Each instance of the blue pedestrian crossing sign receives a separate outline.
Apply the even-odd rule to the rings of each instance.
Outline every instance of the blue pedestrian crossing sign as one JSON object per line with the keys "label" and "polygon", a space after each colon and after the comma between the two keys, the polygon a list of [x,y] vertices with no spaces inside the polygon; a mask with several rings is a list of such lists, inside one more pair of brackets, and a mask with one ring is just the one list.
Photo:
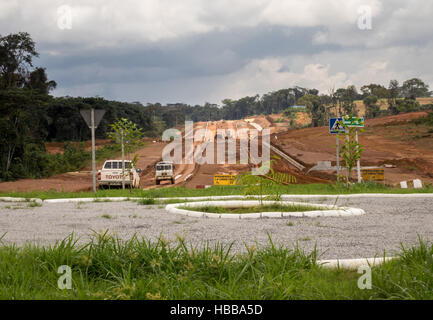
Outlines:
{"label": "blue pedestrian crossing sign", "polygon": [[330,118],[329,123],[329,129],[331,134],[334,134],[345,133],[345,128],[343,125],[343,119],[341,118]]}

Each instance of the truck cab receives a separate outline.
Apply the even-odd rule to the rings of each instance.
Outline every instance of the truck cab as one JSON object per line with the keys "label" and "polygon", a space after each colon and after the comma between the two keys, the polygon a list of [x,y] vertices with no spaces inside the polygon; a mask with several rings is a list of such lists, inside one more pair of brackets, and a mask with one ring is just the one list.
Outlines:
{"label": "truck cab", "polygon": [[174,165],[172,162],[168,161],[161,161],[163,162],[158,162],[155,166],[155,177],[156,185],[159,185],[161,181],[166,180],[170,180],[173,185],[175,181],[174,174]]}
{"label": "truck cab", "polygon": [[[106,160],[101,170],[98,170],[97,178],[98,188],[101,188],[115,186],[122,186],[122,160]],[[139,188],[141,169],[136,169],[130,160],[125,160],[124,178],[125,186],[135,188]]]}

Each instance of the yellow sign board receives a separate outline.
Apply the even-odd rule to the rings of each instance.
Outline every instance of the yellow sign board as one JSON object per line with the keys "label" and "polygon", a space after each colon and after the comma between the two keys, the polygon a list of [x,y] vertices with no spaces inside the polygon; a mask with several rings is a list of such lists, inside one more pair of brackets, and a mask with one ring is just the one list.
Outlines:
{"label": "yellow sign board", "polygon": [[361,170],[362,178],[363,181],[383,181],[385,180],[385,176],[384,169],[380,169],[379,168],[375,169],[363,169]]}
{"label": "yellow sign board", "polygon": [[214,175],[214,185],[235,185],[236,183],[236,175]]}

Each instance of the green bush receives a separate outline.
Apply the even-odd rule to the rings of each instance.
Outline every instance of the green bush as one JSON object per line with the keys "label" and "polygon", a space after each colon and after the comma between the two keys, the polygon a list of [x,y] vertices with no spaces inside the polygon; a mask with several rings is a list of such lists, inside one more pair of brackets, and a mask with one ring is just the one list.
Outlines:
{"label": "green bush", "polygon": [[415,119],[411,121],[413,123],[417,125],[426,125],[432,127],[433,127],[433,112],[430,112],[427,116]]}

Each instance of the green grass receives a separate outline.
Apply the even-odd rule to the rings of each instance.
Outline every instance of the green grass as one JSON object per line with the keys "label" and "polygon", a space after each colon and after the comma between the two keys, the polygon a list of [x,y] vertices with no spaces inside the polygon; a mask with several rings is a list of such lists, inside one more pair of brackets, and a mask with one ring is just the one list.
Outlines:
{"label": "green grass", "polygon": [[28,202],[28,207],[32,208],[37,207],[41,207],[42,205],[41,203],[37,202],[30,202],[29,204]]}
{"label": "green grass", "polygon": [[[89,243],[80,246],[72,236],[50,247],[4,245],[0,246],[0,299],[284,299],[433,299],[433,248],[421,242],[417,247],[402,250],[399,259],[372,269],[372,290],[360,290],[357,286],[359,275],[356,271],[327,270],[316,264],[317,252],[304,253],[299,247],[289,248],[274,245],[270,239],[268,246],[258,249],[247,245],[245,254],[235,254],[229,246],[204,244],[200,247],[190,247],[181,238],[170,244],[161,237],[154,242],[136,237],[123,241],[106,233],[96,234]],[[57,285],[60,275],[57,271],[62,264],[72,268],[72,290],[60,290]]]}
{"label": "green grass", "polygon": [[[416,193],[433,193],[433,185],[428,185],[421,189],[406,189],[394,188],[375,183],[364,183],[360,184],[355,184],[347,188],[343,185],[331,184],[314,184],[282,186],[274,187],[270,186],[264,187],[264,194],[270,195],[277,194],[316,194],[329,195],[336,194],[371,193],[405,194]],[[100,198],[109,197],[141,197],[146,198],[179,197],[219,196],[230,195],[245,195],[245,189],[241,186],[215,186],[205,189],[191,189],[184,187],[174,187],[143,190],[123,190],[119,189],[109,190],[98,190],[95,196]],[[54,190],[48,191],[12,192],[0,193],[0,197],[17,197],[46,199],[63,198],[84,198],[95,197],[94,192],[58,192]]]}
{"label": "green grass", "polygon": [[177,208],[182,209],[201,212],[211,213],[243,214],[263,212],[303,212],[308,211],[327,210],[323,208],[318,208],[313,206],[303,205],[289,205],[273,204],[260,206],[259,205],[248,207],[223,207],[215,206],[197,207],[181,206]]}
{"label": "green grass", "polygon": [[146,198],[142,199],[136,202],[139,204],[142,205],[151,205],[155,204],[155,200],[151,198]]}

